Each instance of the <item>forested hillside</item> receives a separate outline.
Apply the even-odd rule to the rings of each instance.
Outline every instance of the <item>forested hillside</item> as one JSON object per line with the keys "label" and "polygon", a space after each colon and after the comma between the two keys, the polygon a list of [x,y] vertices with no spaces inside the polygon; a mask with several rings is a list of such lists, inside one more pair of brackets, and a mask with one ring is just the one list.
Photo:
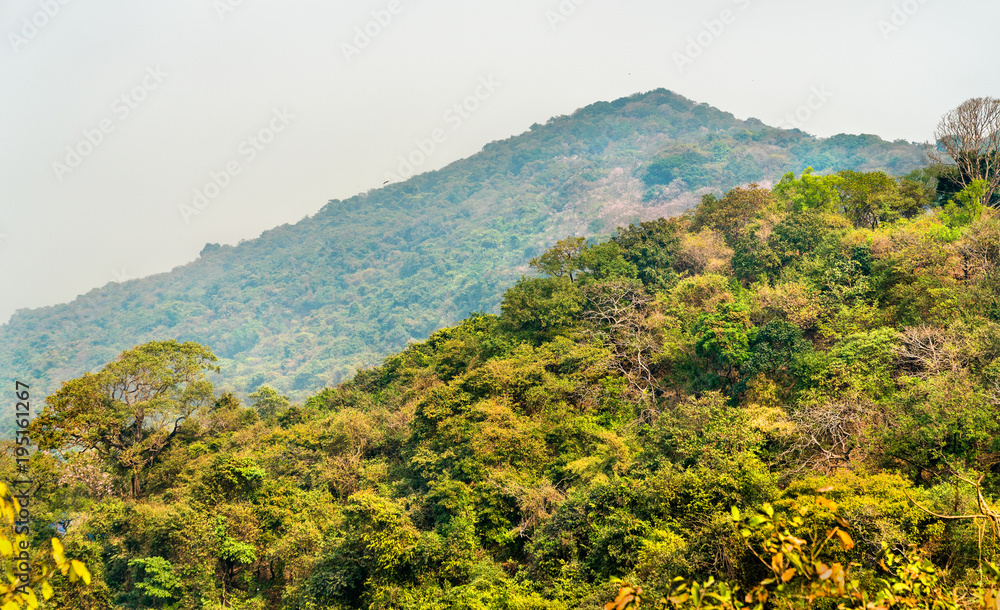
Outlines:
{"label": "forested hillside", "polygon": [[[621,226],[610,239],[564,238],[531,260],[537,275],[522,278],[503,294],[499,315],[476,314],[404,349],[350,380],[294,404],[268,386],[257,390],[246,405],[204,382],[216,363],[209,349],[193,343],[155,342],[125,353],[95,375],[78,378],[51,397],[31,432],[45,450],[31,457],[36,537],[60,524],[68,552],[85,560],[95,578],[92,587],[57,582],[59,608],[420,609],[596,609],[616,598],[621,578],[672,608],[700,607],[699,588],[682,589],[675,578],[700,580],[723,601],[734,585],[780,607],[811,607],[854,591],[848,607],[977,607],[995,602],[1000,448],[1000,220],[981,181],[950,195],[937,189],[932,171],[896,178],[877,172],[841,171],[831,175],[787,175],[771,189],[755,185],[704,198],[683,216]],[[311,222],[343,214],[346,204],[335,204]],[[203,264],[220,264],[225,253],[210,253]],[[636,602],[624,588],[618,608]]]}
{"label": "forested hillside", "polygon": [[527,269],[526,262],[567,234],[609,235],[618,226],[676,215],[695,205],[701,195],[755,182],[775,182],[787,171],[881,170],[903,175],[924,162],[921,148],[903,142],[887,143],[874,136],[838,136],[822,141],[798,131],[781,131],[660,90],[608,103],[595,104],[504,141],[488,144],[481,153],[440,170],[342,201],[332,201],[313,216],[235,246],[207,245],[198,260],[166,274],[98,288],[68,304],[18,312],[0,331],[0,370],[6,378],[30,379],[42,394],[56,390],[61,382],[97,368],[127,348],[151,340],[195,341],[210,347],[221,360],[219,386],[244,395],[266,383],[297,399],[347,378],[353,371],[476,311],[496,312],[503,294]]}

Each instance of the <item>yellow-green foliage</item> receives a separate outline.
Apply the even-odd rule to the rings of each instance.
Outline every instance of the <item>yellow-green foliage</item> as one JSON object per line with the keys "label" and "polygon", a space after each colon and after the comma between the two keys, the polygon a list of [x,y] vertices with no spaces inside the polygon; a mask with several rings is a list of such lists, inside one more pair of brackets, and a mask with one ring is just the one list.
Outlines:
{"label": "yellow-green foliage", "polygon": [[[53,608],[282,608],[291,610],[599,608],[615,596],[613,578],[630,582],[612,606],[637,605],[651,590],[675,607],[933,607],[989,602],[997,542],[994,535],[1000,429],[1000,221],[993,209],[936,211],[923,184],[875,173],[807,174],[785,177],[773,192],[755,185],[709,199],[687,216],[625,226],[604,243],[570,237],[533,262],[547,277],[523,278],[508,291],[500,315],[476,314],[299,403],[266,386],[251,395],[252,409],[227,392],[215,397],[202,374],[214,360],[206,347],[165,342],[130,350],[105,370],[66,384],[37,424],[46,451],[32,455],[29,472],[38,483],[34,547],[53,522],[66,529],[66,546],[94,569],[93,587],[56,596]],[[137,377],[152,390],[139,402],[105,394]],[[679,169],[667,158],[656,170],[666,177]],[[0,463],[0,477],[16,474],[9,459]]]}

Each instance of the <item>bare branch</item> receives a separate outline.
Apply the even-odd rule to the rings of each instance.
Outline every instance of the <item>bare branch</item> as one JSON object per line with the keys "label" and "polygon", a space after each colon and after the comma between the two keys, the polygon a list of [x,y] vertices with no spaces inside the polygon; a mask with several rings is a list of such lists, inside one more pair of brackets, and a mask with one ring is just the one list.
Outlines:
{"label": "bare branch", "polygon": [[968,187],[973,181],[982,180],[987,183],[987,192],[984,204],[988,203],[1000,185],[1000,99],[986,97],[971,99],[945,114],[935,132],[937,147],[929,152],[930,161],[940,166],[955,165],[958,169],[958,181],[964,187]]}
{"label": "bare branch", "polygon": [[862,397],[845,396],[835,400],[805,404],[792,414],[791,418],[798,428],[798,438],[782,455],[787,457],[796,456],[802,461],[799,470],[809,468],[828,473],[848,465],[860,457],[859,451],[863,453],[865,448],[865,434],[878,414],[873,403]]}
{"label": "bare branch", "polygon": [[955,372],[964,367],[965,363],[958,347],[945,329],[926,325],[907,328],[901,335],[901,342],[896,349],[897,362],[904,371],[923,380],[947,371]]}
{"label": "bare branch", "polygon": [[937,518],[949,520],[967,520],[986,519],[990,524],[994,537],[1000,540],[1000,513],[993,509],[988,503],[983,495],[982,488],[982,482],[986,475],[980,476],[978,480],[974,482],[960,474],[949,465],[949,469],[956,478],[974,487],[977,494],[977,503],[980,514],[951,516],[937,514],[921,506],[903,489],[904,493],[913,505],[922,511]]}
{"label": "bare branch", "polygon": [[615,357],[614,367],[627,379],[632,390],[640,394],[656,385],[652,365],[653,354],[660,348],[658,339],[648,323],[649,311],[653,298],[638,283],[626,281],[611,281],[584,287],[584,292],[588,300],[588,307],[584,314],[585,319],[593,324],[594,334],[613,350]]}

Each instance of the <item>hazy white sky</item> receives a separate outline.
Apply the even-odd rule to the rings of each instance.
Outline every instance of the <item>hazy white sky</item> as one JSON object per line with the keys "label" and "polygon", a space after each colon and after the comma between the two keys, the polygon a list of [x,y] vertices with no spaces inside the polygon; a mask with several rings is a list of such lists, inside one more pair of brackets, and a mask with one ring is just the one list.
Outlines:
{"label": "hazy white sky", "polygon": [[[483,146],[585,105],[662,87],[735,114],[778,126],[798,111],[801,129],[816,134],[873,133],[889,140],[928,141],[940,115],[969,97],[1000,94],[999,2],[995,0],[613,0],[172,0],[165,2],[94,0],[3,0],[0,11],[0,323],[17,309],[62,303],[105,283],[159,273],[195,259],[206,242],[235,243],[318,211],[327,201],[378,187],[416,145],[440,128],[447,135],[418,171],[432,170],[479,151]],[[453,106],[478,93],[475,112],[454,112]]]}

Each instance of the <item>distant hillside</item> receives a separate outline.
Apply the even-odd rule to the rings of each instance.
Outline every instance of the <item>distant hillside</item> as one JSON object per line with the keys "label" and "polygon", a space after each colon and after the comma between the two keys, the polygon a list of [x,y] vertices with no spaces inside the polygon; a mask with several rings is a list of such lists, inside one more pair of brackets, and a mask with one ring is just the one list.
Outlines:
{"label": "distant hillside", "polygon": [[[211,360],[205,347],[168,341],[143,345],[97,373],[96,383],[67,384],[30,429],[41,450],[25,461],[8,450],[0,456],[0,480],[32,480],[30,555],[43,558],[56,523],[68,557],[81,558],[94,576],[88,588],[56,578],[48,610],[595,610],[625,608],[637,588],[648,601],[668,597],[670,604],[627,605],[632,610],[824,609],[998,609],[1000,542],[1000,476],[1000,212],[971,201],[976,185],[942,207],[930,173],[896,181],[874,171],[782,180],[773,188],[734,188],[722,198],[705,197],[690,216],[634,224],[604,242],[562,239],[535,262],[542,276],[520,279],[504,295],[500,315],[476,314],[295,405],[266,387],[246,407],[231,394],[214,394],[201,375]],[[112,398],[125,383],[144,388],[146,397],[126,406]],[[141,363],[152,372],[139,381],[131,373]],[[78,451],[83,437],[95,450]]]}
{"label": "distant hillside", "polygon": [[265,383],[297,399],[351,375],[356,370],[476,311],[495,311],[505,290],[527,271],[526,261],[568,234],[607,234],[618,226],[677,214],[695,205],[702,194],[752,182],[775,182],[785,171],[874,170],[901,175],[924,164],[921,147],[903,142],[888,143],[874,136],[841,135],[822,141],[799,131],[782,131],[752,119],[746,121],[662,89],[612,102],[597,103],[506,140],[489,144],[480,153],[444,168],[343,201],[333,200],[315,215],[296,224],[280,226],[238,246],[207,245],[198,260],[168,273],[96,289],[68,304],[18,312],[0,330],[0,369],[5,377],[31,380],[39,393],[51,392],[63,381],[99,367],[130,346],[156,339],[174,338],[208,345],[223,359],[220,387],[246,393]]}

